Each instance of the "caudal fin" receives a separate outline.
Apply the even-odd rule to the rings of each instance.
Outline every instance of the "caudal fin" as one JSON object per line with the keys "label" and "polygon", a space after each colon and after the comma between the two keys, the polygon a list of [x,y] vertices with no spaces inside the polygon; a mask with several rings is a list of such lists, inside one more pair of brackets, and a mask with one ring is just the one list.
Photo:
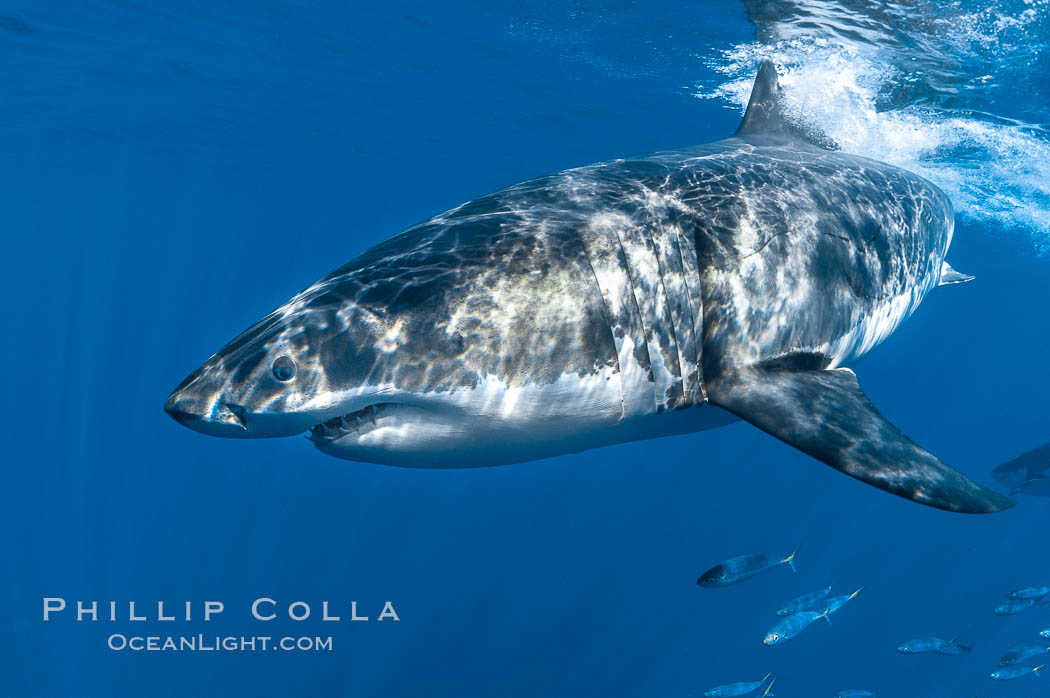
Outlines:
{"label": "caudal fin", "polygon": [[783,563],[787,563],[794,572],[798,572],[797,571],[794,560],[800,547],[799,544],[792,553],[781,561]]}

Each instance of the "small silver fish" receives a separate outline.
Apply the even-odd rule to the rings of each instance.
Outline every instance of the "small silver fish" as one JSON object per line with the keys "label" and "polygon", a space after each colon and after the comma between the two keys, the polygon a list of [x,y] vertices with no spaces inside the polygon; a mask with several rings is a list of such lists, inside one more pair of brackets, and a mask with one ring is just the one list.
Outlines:
{"label": "small silver fish", "polygon": [[705,691],[704,696],[707,698],[725,698],[748,695],[761,687],[773,674],[768,672],[765,677],[758,681],[733,683],[714,687]]}
{"label": "small silver fish", "polygon": [[704,587],[722,587],[738,583],[781,564],[787,564],[795,571],[794,559],[798,551],[798,547],[789,555],[782,558],[771,557],[764,554],[752,554],[735,557],[725,561],[708,570],[697,579],[697,584]]}
{"label": "small silver fish", "polygon": [[798,635],[814,621],[827,615],[828,610],[820,612],[814,611],[802,611],[786,617],[775,625],[767,634],[763,640],[764,645],[771,646],[782,643]]}
{"label": "small silver fish", "polygon": [[993,609],[993,613],[1000,616],[1013,615],[1020,613],[1034,606],[1036,602],[1034,599],[1010,599]]}
{"label": "small silver fish", "polygon": [[992,673],[990,677],[995,680],[1010,680],[1018,678],[1032,672],[1036,677],[1040,676],[1039,671],[1047,665],[1043,664],[1035,667],[1029,667],[1018,665],[1007,666]]}
{"label": "small silver fish", "polygon": [[783,617],[805,610],[816,610],[814,607],[829,596],[832,586],[830,585],[822,589],[801,595],[791,600],[776,612],[777,615]]}
{"label": "small silver fish", "polygon": [[1027,587],[1015,590],[1008,594],[1008,598],[1015,600],[1039,600],[1050,594],[1050,587],[1046,586],[1038,586],[1034,587]]}
{"label": "small silver fish", "polygon": [[1050,647],[1037,643],[1027,643],[1029,644],[1020,645],[1010,649],[999,658],[997,665],[1001,667],[1018,664],[1032,657],[1049,652],[1050,652]]}
{"label": "small silver fish", "polygon": [[900,645],[897,649],[898,653],[905,654],[918,654],[930,652],[935,652],[942,648],[948,643],[941,638],[933,637],[928,637],[910,640]]}

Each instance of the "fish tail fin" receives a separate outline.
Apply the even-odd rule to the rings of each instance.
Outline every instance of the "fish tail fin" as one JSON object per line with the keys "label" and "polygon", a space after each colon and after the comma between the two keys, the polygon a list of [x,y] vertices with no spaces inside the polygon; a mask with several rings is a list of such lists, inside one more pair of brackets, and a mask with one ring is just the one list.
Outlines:
{"label": "fish tail fin", "polygon": [[800,546],[799,544],[792,553],[782,560],[781,562],[787,563],[794,572],[798,572],[794,561]]}
{"label": "fish tail fin", "polygon": [[1032,671],[1035,675],[1035,676],[1039,677],[1040,675],[1040,670],[1042,670],[1046,665],[1047,664],[1043,664],[1033,668]]}
{"label": "fish tail fin", "polygon": [[857,590],[850,594],[849,598],[852,600],[853,599],[861,593],[864,588],[864,585],[857,589]]}
{"label": "fish tail fin", "polygon": [[772,672],[770,672],[765,675],[760,683],[764,683],[767,680],[772,676]]}
{"label": "fish tail fin", "polygon": [[959,641],[962,635],[961,633],[954,636],[949,642],[950,645],[955,645],[961,649],[967,652],[971,651],[973,648],[972,642],[971,644],[965,644]]}
{"label": "fish tail fin", "polygon": [[761,698],[765,698],[768,696],[774,695],[770,692],[775,681],[775,679],[772,679],[769,684],[763,693]]}

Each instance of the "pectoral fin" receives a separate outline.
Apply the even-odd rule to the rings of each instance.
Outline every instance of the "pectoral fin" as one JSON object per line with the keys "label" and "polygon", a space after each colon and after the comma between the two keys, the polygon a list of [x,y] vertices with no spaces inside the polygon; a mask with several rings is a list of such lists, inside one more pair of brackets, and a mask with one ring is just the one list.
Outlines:
{"label": "pectoral fin", "polygon": [[709,384],[709,400],[809,455],[853,477],[902,497],[937,508],[966,513],[987,513],[1005,509],[1015,504],[1012,500],[969,480],[911,441],[878,412],[861,390],[855,374],[847,369],[797,371],[778,368],[756,368],[720,376]]}

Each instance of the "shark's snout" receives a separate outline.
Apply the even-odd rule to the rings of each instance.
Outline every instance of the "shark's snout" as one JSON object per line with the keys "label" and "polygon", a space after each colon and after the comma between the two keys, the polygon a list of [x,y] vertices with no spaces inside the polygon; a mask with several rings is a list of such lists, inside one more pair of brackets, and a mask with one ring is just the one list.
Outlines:
{"label": "shark's snout", "polygon": [[173,418],[181,424],[185,425],[189,425],[200,418],[197,414],[188,410],[185,404],[174,395],[169,397],[164,406],[165,411]]}
{"label": "shark's snout", "polygon": [[291,382],[271,378],[269,369],[244,377],[254,366],[241,361],[230,364],[212,359],[192,374],[171,393],[164,404],[165,411],[179,423],[197,432],[213,436],[239,438],[287,437],[308,431],[319,421],[330,417],[329,410],[294,409],[299,395]]}
{"label": "shark's snout", "polygon": [[204,434],[229,437],[249,436],[248,419],[245,410],[240,406],[230,403],[208,403],[185,393],[180,389],[170,395],[164,406],[165,411],[180,424]]}

